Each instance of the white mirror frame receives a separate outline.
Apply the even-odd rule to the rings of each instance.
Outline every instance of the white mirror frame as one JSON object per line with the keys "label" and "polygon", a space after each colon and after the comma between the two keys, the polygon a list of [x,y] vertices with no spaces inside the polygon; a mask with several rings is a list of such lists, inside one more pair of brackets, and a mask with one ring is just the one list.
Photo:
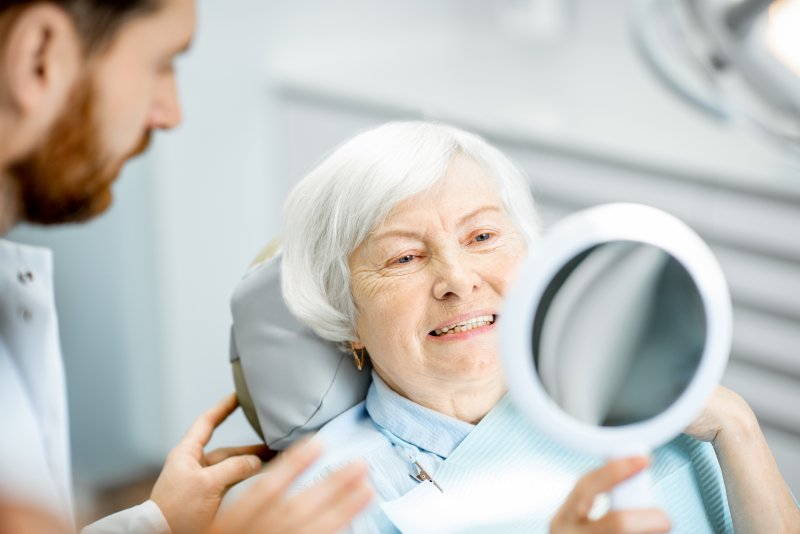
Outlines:
{"label": "white mirror frame", "polygon": [[[671,215],[651,207],[634,204],[609,204],[585,210],[567,217],[552,227],[528,254],[507,294],[500,321],[500,341],[503,366],[512,401],[534,425],[553,439],[574,450],[611,457],[645,453],[669,441],[682,432],[700,412],[720,380],[728,360],[732,331],[732,308],[728,287],[719,263],[703,240],[683,222]],[[688,272],[700,293],[706,317],[706,339],[698,369],[685,391],[662,413],[645,421],[617,427],[599,427],[581,422],[561,410],[546,392],[535,370],[531,339],[535,316],[542,296],[555,275],[577,255],[595,246],[614,241],[632,241],[655,246],[673,256]]]}

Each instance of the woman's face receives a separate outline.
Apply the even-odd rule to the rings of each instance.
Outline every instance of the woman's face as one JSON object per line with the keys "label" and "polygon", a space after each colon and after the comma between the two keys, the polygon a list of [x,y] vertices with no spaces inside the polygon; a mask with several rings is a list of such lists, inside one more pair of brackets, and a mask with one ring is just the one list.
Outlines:
{"label": "woman's face", "polygon": [[356,306],[357,347],[366,346],[376,372],[395,390],[411,399],[422,403],[443,386],[481,386],[487,383],[502,384],[497,345],[497,319],[504,294],[525,251],[524,239],[506,212],[494,181],[471,159],[461,156],[452,161],[442,179],[430,190],[416,195],[398,204],[350,257],[351,286]]}

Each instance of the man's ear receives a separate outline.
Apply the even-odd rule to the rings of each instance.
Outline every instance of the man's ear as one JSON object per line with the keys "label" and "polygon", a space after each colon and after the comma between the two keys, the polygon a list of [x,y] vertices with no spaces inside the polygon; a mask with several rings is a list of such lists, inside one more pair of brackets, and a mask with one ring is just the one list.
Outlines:
{"label": "man's ear", "polygon": [[66,100],[77,78],[82,62],[82,50],[81,41],[71,17],[64,9],[48,2],[43,2],[22,9],[10,26],[0,62],[0,78],[5,80],[5,97],[10,100],[11,108],[23,117],[33,115],[39,116],[42,120],[49,115],[58,113]]}

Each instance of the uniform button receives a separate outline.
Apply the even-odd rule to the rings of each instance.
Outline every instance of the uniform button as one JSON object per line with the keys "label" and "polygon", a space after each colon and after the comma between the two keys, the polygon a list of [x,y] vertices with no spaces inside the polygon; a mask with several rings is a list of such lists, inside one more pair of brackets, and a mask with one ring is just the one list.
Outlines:
{"label": "uniform button", "polygon": [[33,281],[34,277],[32,272],[30,271],[19,271],[17,277],[19,282],[23,284],[25,284]]}
{"label": "uniform button", "polygon": [[28,309],[23,307],[19,307],[18,310],[19,315],[20,315],[24,322],[30,322],[32,318],[32,313]]}

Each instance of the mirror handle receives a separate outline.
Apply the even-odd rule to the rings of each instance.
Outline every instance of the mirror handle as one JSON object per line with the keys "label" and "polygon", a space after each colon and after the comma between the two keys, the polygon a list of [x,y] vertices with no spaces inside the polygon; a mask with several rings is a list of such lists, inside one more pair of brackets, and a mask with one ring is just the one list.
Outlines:
{"label": "mirror handle", "polygon": [[652,489],[652,479],[649,466],[632,477],[622,482],[613,488],[611,492],[610,506],[611,510],[624,510],[650,508],[655,506]]}

